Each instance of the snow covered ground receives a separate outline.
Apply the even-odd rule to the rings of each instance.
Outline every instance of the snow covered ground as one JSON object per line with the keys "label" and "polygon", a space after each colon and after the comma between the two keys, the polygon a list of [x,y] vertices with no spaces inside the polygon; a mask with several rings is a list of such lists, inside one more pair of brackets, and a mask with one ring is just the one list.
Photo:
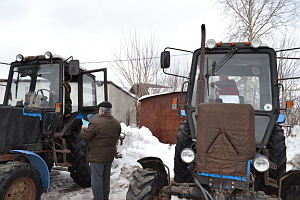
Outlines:
{"label": "snow covered ground", "polygon": [[[136,161],[141,158],[148,156],[153,156],[160,157],[165,164],[169,167],[172,178],[173,176],[173,160],[175,148],[175,144],[171,146],[167,144],[160,143],[156,137],[154,137],[149,129],[144,127],[140,128],[132,128],[122,124],[122,130],[127,135],[122,145],[118,145],[118,150],[123,156],[122,158],[114,160],[112,167],[111,180],[111,187],[110,200],[125,200],[129,182],[130,181],[131,173],[141,166]],[[50,191],[42,196],[42,200],[80,200],[84,199],[88,200],[92,200],[93,196],[90,188],[83,189],[73,182],[65,168],[55,168],[51,172],[51,186]],[[295,169],[300,169],[300,127],[295,127],[293,130],[294,133],[299,133],[295,137],[286,139],[287,149],[287,155],[288,163],[287,168],[288,170]],[[172,199],[177,199],[176,197],[172,197]]]}
{"label": "snow covered ground", "polygon": [[287,158],[288,162],[287,167],[287,171],[294,169],[300,169],[300,126],[295,126],[292,131],[294,136],[286,138],[287,154]]}

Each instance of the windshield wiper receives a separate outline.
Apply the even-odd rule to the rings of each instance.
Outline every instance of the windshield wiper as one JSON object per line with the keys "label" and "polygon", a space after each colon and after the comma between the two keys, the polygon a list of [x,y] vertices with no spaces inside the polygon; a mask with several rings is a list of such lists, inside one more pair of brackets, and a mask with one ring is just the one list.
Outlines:
{"label": "windshield wiper", "polygon": [[217,63],[214,62],[213,65],[215,64],[215,66],[211,67],[213,68],[204,76],[207,78],[209,78],[212,74],[213,73],[217,72],[222,66],[224,66],[225,63],[232,58],[232,57],[237,50],[237,48],[235,48],[230,51]]}
{"label": "windshield wiper", "polygon": [[18,87],[20,77],[20,73],[18,73],[17,79],[15,83],[16,83],[15,94],[15,99],[17,99]]}

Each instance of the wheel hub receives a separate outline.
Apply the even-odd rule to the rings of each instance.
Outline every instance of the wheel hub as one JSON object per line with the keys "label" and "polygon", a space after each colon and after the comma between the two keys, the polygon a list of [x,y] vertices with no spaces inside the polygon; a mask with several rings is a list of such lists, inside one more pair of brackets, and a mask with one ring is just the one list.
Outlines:
{"label": "wheel hub", "polygon": [[36,190],[35,185],[33,180],[27,177],[22,177],[17,179],[10,185],[10,186],[7,191],[5,196],[5,200],[25,200],[23,199],[30,200],[34,200],[36,195]]}

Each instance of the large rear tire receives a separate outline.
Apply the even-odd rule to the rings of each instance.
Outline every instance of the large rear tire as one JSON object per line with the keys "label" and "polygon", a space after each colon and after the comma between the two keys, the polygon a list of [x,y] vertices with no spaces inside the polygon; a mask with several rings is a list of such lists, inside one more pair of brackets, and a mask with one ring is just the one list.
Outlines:
{"label": "large rear tire", "polygon": [[179,183],[188,182],[192,182],[193,178],[192,175],[188,169],[188,164],[183,162],[181,159],[181,155],[180,157],[181,152],[184,148],[191,147],[192,141],[189,124],[187,120],[183,121],[180,127],[179,132],[177,137],[177,141],[175,149],[174,164],[174,180]]}
{"label": "large rear tire", "polygon": [[69,137],[70,148],[71,152],[68,157],[68,161],[72,164],[72,167],[69,167],[70,175],[74,182],[83,187],[90,187],[91,185],[91,172],[88,160],[88,149],[87,144],[82,138],[81,140],[80,134],[81,128],[79,127],[73,127],[71,131],[72,131],[71,135]]}
{"label": "large rear tire", "polygon": [[33,200],[39,200],[41,196],[41,182],[39,174],[33,166],[27,163],[17,161],[13,162],[9,162],[5,164],[0,165],[0,200],[16,200],[20,199]]}
{"label": "large rear tire", "polygon": [[[285,137],[283,131],[283,129],[279,126],[275,126],[273,130],[273,132],[269,140],[266,148],[269,150],[269,160],[277,165],[277,170],[270,169],[269,172],[269,177],[277,181],[278,183],[279,178],[284,175],[285,175],[286,171],[286,150]],[[260,190],[265,192],[266,194],[271,195],[277,195],[278,193],[278,188],[273,187],[271,186],[265,185],[264,181],[264,174],[262,173],[257,173],[256,176],[256,181],[257,179],[255,186],[256,190]]]}
{"label": "large rear tire", "polygon": [[126,200],[153,200],[155,199],[155,195],[157,195],[157,188],[158,182],[157,173],[156,171],[152,169],[147,168],[145,169],[139,169],[133,172],[133,178],[130,182],[129,188],[127,193],[126,196]]}
{"label": "large rear tire", "polygon": [[290,190],[287,191],[287,193],[286,200],[299,200],[300,194],[300,185],[295,185],[291,187]]}

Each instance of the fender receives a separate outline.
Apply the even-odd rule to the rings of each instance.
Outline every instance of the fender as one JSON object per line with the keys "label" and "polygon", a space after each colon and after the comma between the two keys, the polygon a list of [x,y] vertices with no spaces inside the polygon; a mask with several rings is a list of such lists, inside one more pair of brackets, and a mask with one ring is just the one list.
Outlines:
{"label": "fender", "polygon": [[12,150],[9,152],[14,153],[20,153],[27,158],[30,162],[35,168],[38,172],[40,176],[42,183],[42,191],[47,193],[50,187],[50,174],[47,166],[44,160],[38,155],[30,151],[22,150]]}
{"label": "fender", "polygon": [[[143,158],[138,160],[137,162],[139,162],[145,170],[145,168],[150,168],[156,171],[157,171],[158,178],[159,180],[159,184],[162,184],[162,186],[169,185],[170,183],[170,177],[169,168],[164,164],[160,158],[156,157],[145,157]],[[165,169],[166,167],[168,171],[168,174]]]}
{"label": "fender", "polygon": [[281,199],[286,199],[287,194],[290,188],[294,186],[299,186],[300,184],[300,170],[289,170],[285,175],[280,178],[279,183],[279,197],[283,198]]}

